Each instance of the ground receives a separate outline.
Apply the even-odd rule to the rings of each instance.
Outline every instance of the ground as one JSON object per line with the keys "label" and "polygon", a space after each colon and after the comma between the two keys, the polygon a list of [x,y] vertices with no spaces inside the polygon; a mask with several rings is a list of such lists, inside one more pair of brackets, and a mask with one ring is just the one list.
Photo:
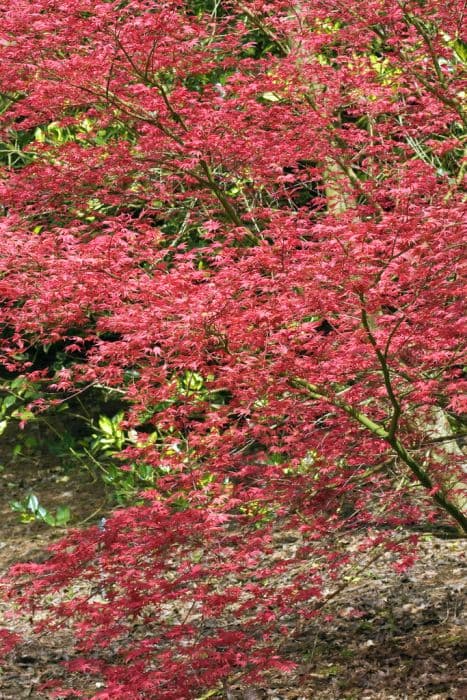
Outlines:
{"label": "ground", "polygon": [[[260,687],[254,688],[232,685],[224,695],[227,700],[378,700],[467,700],[467,629],[464,609],[467,578],[467,540],[445,538],[439,535],[423,535],[419,559],[409,571],[401,576],[392,570],[387,557],[380,558],[329,603],[326,609],[326,620],[315,621],[284,645],[285,654],[298,664],[296,672],[288,675],[271,674]],[[2,466],[0,473],[0,575],[4,574],[10,565],[18,561],[39,561],[46,556],[46,546],[65,532],[41,523],[22,524],[8,504],[13,500],[23,500],[32,490],[49,511],[59,505],[70,505],[73,525],[96,521],[108,508],[102,487],[76,470],[65,470],[49,458],[40,457],[34,461],[29,454],[12,459],[7,439],[4,443]],[[33,638],[25,621],[20,631],[26,635],[24,643],[0,665],[0,700],[40,699],[48,697],[37,688],[49,679],[63,677],[62,662],[73,656],[72,640],[64,633]],[[10,604],[4,601],[0,606],[0,617],[8,618]],[[92,696],[94,685],[84,688]]]}

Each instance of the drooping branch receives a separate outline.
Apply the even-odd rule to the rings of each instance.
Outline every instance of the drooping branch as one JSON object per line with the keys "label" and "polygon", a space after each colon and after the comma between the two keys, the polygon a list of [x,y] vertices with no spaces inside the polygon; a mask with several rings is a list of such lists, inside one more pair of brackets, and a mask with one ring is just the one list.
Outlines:
{"label": "drooping branch", "polygon": [[436,503],[440,507],[453,518],[463,533],[467,536],[467,517],[437,486],[423,467],[409,452],[398,438],[380,424],[374,421],[367,415],[355,407],[335,396],[331,396],[317,386],[299,378],[292,378],[289,383],[295,388],[304,389],[309,397],[315,400],[324,401],[341,410],[356,421],[373,435],[383,440],[388,444],[426,490]]}

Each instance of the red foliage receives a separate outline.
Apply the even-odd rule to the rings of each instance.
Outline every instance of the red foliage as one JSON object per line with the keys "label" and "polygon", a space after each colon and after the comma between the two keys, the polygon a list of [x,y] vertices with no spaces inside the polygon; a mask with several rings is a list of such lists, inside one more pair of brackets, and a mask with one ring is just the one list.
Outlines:
{"label": "red foliage", "polygon": [[[221,3],[217,15],[196,11],[197,2],[19,0],[0,11],[1,93],[6,97],[1,127],[6,141],[14,129],[30,134],[31,161],[20,168],[4,168],[0,189],[4,209],[0,246],[3,346],[6,367],[38,377],[50,389],[65,392],[92,382],[124,388],[132,405],[127,425],[155,424],[160,437],[128,450],[128,459],[150,463],[161,475],[146,505],[117,512],[104,527],[69,534],[43,566],[17,566],[14,574],[30,576],[22,601],[36,601],[51,591],[72,589],[75,595],[47,604],[51,618],[71,620],[86,659],[72,668],[105,676],[106,689],[94,698],[191,698],[238,672],[254,679],[262,670],[283,664],[275,650],[291,620],[316,614],[323,586],[357,555],[338,551],[341,530],[414,523],[432,517],[433,505],[442,507],[465,529],[466,522],[459,510],[460,457],[433,443],[434,411],[462,412],[463,291],[462,248],[466,205],[462,198],[463,64],[454,47],[460,40],[462,2],[416,1]],[[22,364],[17,355],[33,345],[59,343],[77,360],[53,376]],[[300,531],[301,543],[292,556],[274,552],[277,532]],[[427,491],[414,500],[393,475],[413,477]],[[186,378],[191,371],[203,385],[193,390]],[[368,549],[385,539],[379,534],[368,538]],[[50,122],[63,136],[52,139]],[[112,661],[98,650],[110,646]]]}

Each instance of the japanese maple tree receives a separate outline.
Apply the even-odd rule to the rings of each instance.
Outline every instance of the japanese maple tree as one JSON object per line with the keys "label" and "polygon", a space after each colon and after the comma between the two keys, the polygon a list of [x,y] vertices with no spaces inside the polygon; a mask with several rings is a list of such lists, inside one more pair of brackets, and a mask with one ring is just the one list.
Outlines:
{"label": "japanese maple tree", "polygon": [[[25,143],[20,161],[4,166],[1,182],[1,280],[4,368],[13,375],[21,373],[58,397],[96,385],[123,390],[129,406],[125,424],[138,433],[124,460],[151,465],[159,478],[143,504],[118,511],[102,526],[69,533],[45,564],[16,566],[23,604],[44,605],[46,625],[71,624],[83,655],[70,669],[103,676],[106,687],[93,698],[190,698],[239,674],[254,679],[265,669],[286,667],[280,646],[297,622],[318,614],[324,591],[358,555],[339,546],[341,532],[362,532],[360,552],[383,545],[400,553],[400,567],[409,562],[413,546],[393,535],[399,526],[446,518],[461,532],[467,532],[465,483],[460,442],[465,408],[463,281],[466,45],[462,36],[464,2],[429,0],[191,2],[187,1],[22,0],[0,7],[2,138],[6,144],[21,132]],[[56,371],[35,366],[31,348],[58,344],[68,360]],[[276,544],[290,531],[298,537],[293,555]]]}

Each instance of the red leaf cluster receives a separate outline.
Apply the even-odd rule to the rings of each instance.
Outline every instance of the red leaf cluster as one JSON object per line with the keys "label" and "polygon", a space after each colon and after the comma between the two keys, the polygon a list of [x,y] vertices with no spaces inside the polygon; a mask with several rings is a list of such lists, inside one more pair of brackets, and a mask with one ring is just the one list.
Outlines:
{"label": "red leaf cluster", "polygon": [[[27,137],[22,166],[3,168],[0,190],[4,215],[0,221],[2,348],[6,370],[25,373],[57,393],[96,384],[123,389],[131,405],[126,423],[139,431],[139,442],[127,450],[127,459],[152,465],[159,477],[145,505],[118,511],[104,526],[69,534],[45,565],[16,567],[24,604],[44,599],[50,620],[66,620],[74,627],[84,659],[70,669],[103,675],[107,687],[94,698],[192,698],[239,673],[254,680],[264,669],[287,666],[275,650],[296,619],[315,616],[324,591],[358,555],[339,546],[341,532],[371,529],[363,550],[380,545],[397,525],[431,519],[435,505],[465,529],[460,448],[448,451],[434,432],[440,413],[458,420],[464,404],[463,240],[466,206],[462,188],[465,160],[464,63],[460,55],[462,3],[407,0],[217,3],[215,13],[196,1],[19,0],[0,9],[2,139],[19,132]],[[23,359],[30,347],[60,343],[71,359],[55,376]],[[291,532],[295,547],[277,546]],[[400,569],[412,561],[404,549]],[[148,438],[148,423],[159,437]]]}

